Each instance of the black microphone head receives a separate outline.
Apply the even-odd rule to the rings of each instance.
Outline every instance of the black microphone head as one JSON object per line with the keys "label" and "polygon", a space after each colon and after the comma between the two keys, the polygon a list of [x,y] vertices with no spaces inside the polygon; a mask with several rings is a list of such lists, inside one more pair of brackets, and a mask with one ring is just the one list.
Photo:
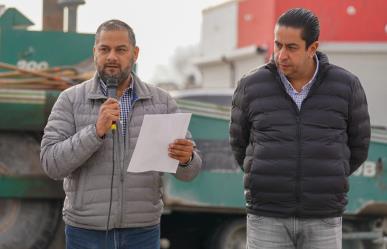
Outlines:
{"label": "black microphone head", "polygon": [[118,83],[118,79],[114,77],[107,77],[106,81],[106,85],[108,90],[108,97],[111,98],[117,98],[117,93],[116,95]]}

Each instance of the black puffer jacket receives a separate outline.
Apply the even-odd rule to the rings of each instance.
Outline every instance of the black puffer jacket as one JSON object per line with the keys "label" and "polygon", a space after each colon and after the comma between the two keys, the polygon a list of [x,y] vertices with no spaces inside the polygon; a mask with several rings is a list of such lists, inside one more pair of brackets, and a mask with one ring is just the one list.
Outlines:
{"label": "black puffer jacket", "polygon": [[265,65],[248,74],[241,79],[234,94],[230,128],[230,142],[236,159],[245,171],[244,184],[248,212],[258,215],[276,217],[333,217],[342,215],[347,203],[348,176],[358,168],[367,157],[370,135],[370,124],[366,98],[362,87],[357,77],[345,70],[329,63],[327,57],[319,51],[318,56],[320,64],[319,73],[308,95],[303,102],[300,112],[292,99],[286,92],[273,62]]}

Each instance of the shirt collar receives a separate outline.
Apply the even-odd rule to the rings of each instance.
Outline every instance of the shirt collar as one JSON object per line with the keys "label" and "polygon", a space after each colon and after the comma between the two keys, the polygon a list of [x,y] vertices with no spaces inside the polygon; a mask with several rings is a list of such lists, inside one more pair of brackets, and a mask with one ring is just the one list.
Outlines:
{"label": "shirt collar", "polygon": [[[314,73],[313,76],[309,82],[302,87],[301,91],[305,90],[303,89],[308,89],[311,87],[315,80],[319,69],[319,60],[316,54],[314,57],[314,58],[316,62],[316,68]],[[288,90],[292,89],[295,92],[297,92],[294,88],[293,86],[282,72],[278,69],[278,72],[280,76],[282,82]]]}

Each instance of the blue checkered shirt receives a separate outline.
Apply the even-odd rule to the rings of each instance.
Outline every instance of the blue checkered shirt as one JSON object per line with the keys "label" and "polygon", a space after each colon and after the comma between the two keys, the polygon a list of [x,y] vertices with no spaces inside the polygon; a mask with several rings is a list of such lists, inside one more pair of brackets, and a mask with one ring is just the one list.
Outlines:
{"label": "blue checkered shirt", "polygon": [[[130,112],[132,109],[133,104],[136,99],[136,96],[134,88],[134,79],[132,76],[132,81],[129,87],[125,90],[123,94],[120,98],[119,100],[120,108],[120,122],[122,125],[122,131],[124,137],[126,134],[126,129],[128,120],[128,116]],[[105,83],[101,80],[100,81],[100,85],[102,93],[106,96],[107,96],[107,87]]]}
{"label": "blue checkered shirt", "polygon": [[300,111],[302,103],[307,96],[316,78],[317,72],[318,74],[319,62],[317,56],[315,56],[316,64],[316,69],[312,78],[308,83],[303,86],[300,92],[297,92],[289,81],[283,73],[279,70],[278,70],[281,80],[285,87],[286,91],[296,104]]}

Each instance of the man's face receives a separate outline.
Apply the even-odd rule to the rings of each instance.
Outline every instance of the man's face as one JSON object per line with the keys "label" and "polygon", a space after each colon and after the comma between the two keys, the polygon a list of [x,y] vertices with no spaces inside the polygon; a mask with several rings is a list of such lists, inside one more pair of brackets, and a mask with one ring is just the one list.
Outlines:
{"label": "man's face", "polygon": [[113,77],[117,79],[120,85],[128,78],[133,66],[137,59],[139,50],[138,47],[134,47],[129,41],[128,32],[125,30],[118,30],[116,31],[103,31],[101,32],[98,40],[97,40],[93,50],[94,56],[94,61],[98,72],[103,81],[106,82],[107,77]]}
{"label": "man's face", "polygon": [[296,28],[276,25],[275,31],[274,50],[274,57],[277,67],[283,72],[285,76],[291,79],[299,79],[303,77],[305,73],[310,67],[310,63],[313,63],[313,57],[315,54],[318,45],[317,41],[312,44],[306,49],[306,41],[301,38],[302,28]]}

